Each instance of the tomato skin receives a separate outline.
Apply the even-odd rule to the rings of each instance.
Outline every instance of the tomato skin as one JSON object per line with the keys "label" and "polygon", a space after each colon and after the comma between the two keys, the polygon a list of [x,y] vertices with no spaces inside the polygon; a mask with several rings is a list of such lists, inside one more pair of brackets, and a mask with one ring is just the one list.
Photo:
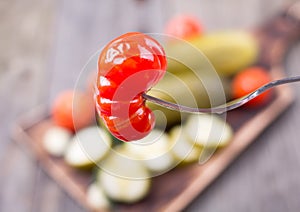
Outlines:
{"label": "tomato skin", "polygon": [[150,133],[154,126],[155,121],[155,117],[151,110],[148,108],[144,106],[142,106],[142,107],[135,111],[136,112],[130,114],[130,117],[126,118],[111,116],[102,115],[103,121],[104,119],[105,124],[112,134],[113,135],[119,139],[124,141],[126,142],[136,140],[138,140],[144,137]]}
{"label": "tomato skin", "polygon": [[66,128],[74,132],[77,130],[89,125],[92,121],[94,117],[94,105],[91,96],[80,91],[67,90],[59,94],[55,99],[51,108],[52,115],[52,119],[56,125]]}
{"label": "tomato skin", "polygon": [[195,17],[190,15],[183,14],[174,17],[167,22],[164,32],[169,35],[182,39],[190,39],[194,37],[202,35],[204,30],[202,25],[199,20]]}
{"label": "tomato skin", "polygon": [[138,32],[131,32],[123,35],[113,40],[105,46],[99,57],[98,64],[97,89],[95,97],[97,111],[112,134],[119,139],[125,141],[137,140],[143,138],[154,128],[155,118],[153,114],[145,105],[145,101],[142,94],[148,90],[160,80],[164,76],[166,69],[166,58],[165,53],[161,45],[155,40],[149,36]]}
{"label": "tomato skin", "polygon": [[[250,67],[243,70],[237,74],[234,78],[232,82],[232,90],[233,98],[239,98],[252,92],[262,86],[270,82],[271,81],[271,77],[268,72],[264,68],[256,66],[252,67]],[[272,90],[268,90],[250,101],[246,104],[247,106],[252,107],[258,107],[263,105],[267,103],[270,99],[272,95]]]}

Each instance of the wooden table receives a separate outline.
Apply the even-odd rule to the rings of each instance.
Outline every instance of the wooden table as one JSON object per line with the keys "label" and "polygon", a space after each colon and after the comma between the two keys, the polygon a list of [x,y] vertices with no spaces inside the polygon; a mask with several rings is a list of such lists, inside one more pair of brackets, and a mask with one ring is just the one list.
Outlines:
{"label": "wooden table", "polygon": [[[161,32],[167,19],[176,13],[186,12],[196,14],[202,20],[208,31],[224,28],[253,28],[275,14],[283,6],[294,1],[274,0],[241,0],[191,0],[187,1],[173,0],[154,0],[148,1],[126,0],[93,0],[89,1],[73,0],[25,0],[1,0],[0,5],[0,110],[0,211],[85,211],[59,188],[57,184],[42,171],[40,165],[17,145],[12,140],[10,134],[11,129],[18,117],[39,104],[49,104],[54,97],[61,90],[73,87],[80,71],[90,56],[112,38],[128,31]],[[295,92],[296,100],[292,107],[287,111],[260,136],[253,145],[236,160],[220,177],[190,204],[186,211],[238,211],[299,211],[300,205],[300,150],[299,146],[300,128],[300,86],[296,84],[292,86]],[[285,66],[288,75],[295,75],[300,73],[300,46],[298,42],[291,50],[287,57]]]}

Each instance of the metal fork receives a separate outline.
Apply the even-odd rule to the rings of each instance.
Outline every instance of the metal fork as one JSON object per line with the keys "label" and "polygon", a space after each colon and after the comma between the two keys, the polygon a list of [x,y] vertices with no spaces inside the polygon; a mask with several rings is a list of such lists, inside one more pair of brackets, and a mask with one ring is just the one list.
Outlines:
{"label": "metal fork", "polygon": [[158,105],[163,106],[169,109],[183,112],[192,113],[214,113],[221,114],[227,111],[229,111],[237,108],[243,105],[261,94],[266,91],[274,87],[281,85],[300,81],[300,76],[295,76],[293,77],[289,77],[277,80],[275,80],[259,88],[251,93],[248,94],[240,98],[233,100],[222,105],[210,108],[195,108],[177,104],[175,103],[170,102],[148,95],[145,92],[143,95],[144,98],[149,101],[153,103]]}

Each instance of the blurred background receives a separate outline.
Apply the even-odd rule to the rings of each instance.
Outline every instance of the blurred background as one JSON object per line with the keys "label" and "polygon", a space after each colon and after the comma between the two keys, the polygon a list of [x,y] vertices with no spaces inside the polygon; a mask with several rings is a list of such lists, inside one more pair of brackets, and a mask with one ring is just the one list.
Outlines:
{"label": "blurred background", "polygon": [[[40,104],[50,104],[56,95],[64,89],[73,88],[77,78],[82,68],[91,56],[112,38],[129,31],[156,32],[162,32],[167,21],[176,14],[185,13],[197,16],[201,21],[207,32],[223,29],[239,28],[250,30],[263,23],[276,14],[284,7],[296,1],[290,0],[184,0],[92,0],[88,1],[72,0],[0,0],[0,126],[0,211],[85,211],[80,206],[61,190],[57,184],[44,173],[38,163],[11,140],[10,131],[18,117]],[[300,85],[295,84],[291,86],[295,92],[296,100],[292,107],[287,111],[261,135],[253,145],[244,153],[210,186],[189,205],[186,211],[298,211],[300,207],[300,156],[299,139],[300,115],[299,111],[300,101]],[[300,74],[300,45],[298,41],[290,50],[285,61],[286,74],[290,76]]]}

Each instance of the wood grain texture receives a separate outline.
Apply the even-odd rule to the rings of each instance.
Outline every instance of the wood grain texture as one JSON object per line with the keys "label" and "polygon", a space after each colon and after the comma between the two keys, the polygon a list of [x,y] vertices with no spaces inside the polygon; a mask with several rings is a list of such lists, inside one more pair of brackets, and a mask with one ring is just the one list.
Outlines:
{"label": "wood grain texture", "polygon": [[1,167],[0,178],[0,211],[31,211],[34,203],[33,199],[36,188],[35,185],[38,170],[36,162],[32,160],[17,146],[10,139],[10,129],[19,115],[27,111],[39,102],[44,101],[46,96],[48,95],[49,85],[46,80],[49,73],[46,72],[49,53],[49,43],[51,35],[51,26],[53,19],[55,2],[45,0],[39,1],[35,0],[23,1],[16,1],[1,1],[0,6],[1,13],[0,24],[0,44],[1,48],[0,57],[0,115],[2,120],[0,126],[0,135],[1,139],[0,148],[0,163]]}
{"label": "wood grain texture", "polygon": [[[139,6],[134,0],[92,0],[87,2],[78,0],[66,0],[58,1],[44,0],[40,1],[34,0],[2,0],[0,4],[0,44],[1,48],[0,59],[0,114],[1,118],[0,127],[0,164],[3,168],[0,172],[0,211],[43,211],[48,205],[50,211],[85,211],[59,189],[57,185],[41,171],[39,165],[35,164],[19,147],[14,145],[9,137],[9,128],[18,116],[40,102],[50,102],[59,91],[72,86],[85,62],[97,49],[110,39],[126,31],[137,30],[160,32],[167,19],[176,13],[187,12],[196,14],[203,22],[207,26],[207,30],[214,30],[222,28],[251,28],[264,21],[273,15],[284,5],[295,1],[291,0],[213,0],[209,1],[201,0],[190,0],[183,3],[179,0],[150,0]],[[299,135],[300,123],[300,85],[292,85],[297,100],[292,107],[262,134],[248,150],[187,208],[187,211],[201,211],[205,212],[216,211],[297,211],[300,207],[299,199],[300,195],[299,171],[300,165]],[[288,75],[295,75],[300,73],[300,46],[298,41],[286,58],[285,67]],[[141,21],[136,20],[140,17]]]}

